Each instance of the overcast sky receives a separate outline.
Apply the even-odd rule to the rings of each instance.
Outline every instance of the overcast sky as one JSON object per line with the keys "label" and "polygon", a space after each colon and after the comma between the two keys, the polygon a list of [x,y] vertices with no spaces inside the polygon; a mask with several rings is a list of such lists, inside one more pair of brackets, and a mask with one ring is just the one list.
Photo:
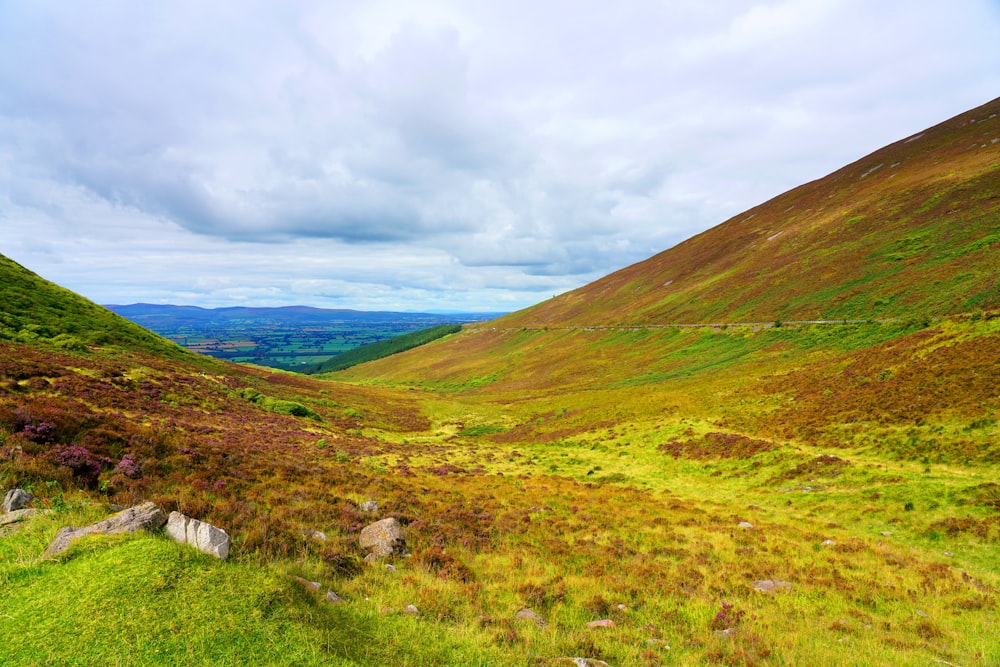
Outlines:
{"label": "overcast sky", "polygon": [[291,0],[0,0],[0,253],[100,303],[152,302],[211,306],[300,304],[364,309],[509,311],[543,300],[647,257],[801,183],[823,176],[875,149],[1000,96],[1000,0],[727,0],[595,1]]}

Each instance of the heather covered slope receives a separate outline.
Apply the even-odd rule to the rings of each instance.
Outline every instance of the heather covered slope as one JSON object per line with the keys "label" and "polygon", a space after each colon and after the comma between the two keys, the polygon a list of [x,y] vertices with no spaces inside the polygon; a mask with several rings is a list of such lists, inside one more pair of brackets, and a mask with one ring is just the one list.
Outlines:
{"label": "heather covered slope", "polygon": [[791,190],[647,260],[621,270],[591,284],[500,320],[504,326],[583,326],[629,323],[694,323],[936,316],[1000,307],[1000,288],[996,269],[1000,238],[1000,107],[999,98],[875,152],[823,178]]}

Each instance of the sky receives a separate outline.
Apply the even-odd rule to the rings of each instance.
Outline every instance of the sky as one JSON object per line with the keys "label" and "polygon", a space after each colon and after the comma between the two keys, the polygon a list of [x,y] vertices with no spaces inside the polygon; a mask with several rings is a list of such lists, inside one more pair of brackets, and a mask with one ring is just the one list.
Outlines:
{"label": "sky", "polygon": [[607,1],[288,0],[0,0],[0,254],[101,304],[170,303],[208,307],[304,305],[369,310],[506,312],[529,306],[648,257],[802,183],[818,178],[874,150],[1000,96],[1000,1],[996,0],[639,0]]}

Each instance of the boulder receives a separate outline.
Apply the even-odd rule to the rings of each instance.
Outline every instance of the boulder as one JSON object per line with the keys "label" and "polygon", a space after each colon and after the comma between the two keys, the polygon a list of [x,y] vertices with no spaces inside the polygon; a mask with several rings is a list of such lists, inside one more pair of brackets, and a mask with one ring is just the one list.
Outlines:
{"label": "boulder", "polygon": [[589,629],[608,628],[615,628],[616,626],[615,622],[610,619],[601,619],[599,620],[591,621],[586,624]]}
{"label": "boulder", "polygon": [[533,622],[540,627],[546,627],[548,624],[542,617],[532,610],[527,608],[522,608],[515,614],[515,618],[522,620],[527,620]]}
{"label": "boulder", "polygon": [[225,531],[208,523],[197,520],[175,511],[171,513],[167,521],[166,532],[171,538],[180,543],[190,545],[203,552],[223,560],[227,559],[231,545],[231,539]]}
{"label": "boulder", "polygon": [[403,555],[407,553],[404,535],[401,524],[394,518],[390,517],[374,523],[364,528],[361,532],[359,540],[360,546],[369,552],[365,560],[369,562],[382,558],[397,555]]}
{"label": "boulder", "polygon": [[744,529],[753,529],[754,527],[752,523],[746,521],[742,521],[737,524],[738,529],[739,528]]}
{"label": "boulder", "polygon": [[5,513],[11,512],[27,508],[30,503],[34,500],[34,496],[30,493],[22,489],[16,488],[8,491],[5,496],[2,507]]}
{"label": "boulder", "polygon": [[44,557],[54,556],[66,550],[76,538],[91,534],[105,534],[134,533],[140,530],[154,531],[158,529],[166,522],[166,518],[158,506],[151,502],[146,502],[140,505],[123,510],[102,521],[83,528],[75,527],[65,527],[60,529],[43,554]]}
{"label": "boulder", "polygon": [[360,511],[368,513],[373,513],[377,512],[379,508],[379,502],[372,500],[360,503],[359,508]]}
{"label": "boulder", "polygon": [[32,508],[27,508],[0,514],[0,526],[3,526],[16,523],[36,515],[43,511]]}
{"label": "boulder", "polygon": [[780,590],[789,590],[792,588],[792,584],[786,581],[774,580],[759,580],[753,582],[753,588],[758,591],[766,593],[772,594]]}
{"label": "boulder", "polygon": [[404,614],[408,615],[417,616],[421,614],[419,610],[414,604],[408,604],[403,611]]}
{"label": "boulder", "polygon": [[331,604],[338,604],[343,603],[343,599],[339,596],[332,590],[328,590],[325,597],[326,601]]}

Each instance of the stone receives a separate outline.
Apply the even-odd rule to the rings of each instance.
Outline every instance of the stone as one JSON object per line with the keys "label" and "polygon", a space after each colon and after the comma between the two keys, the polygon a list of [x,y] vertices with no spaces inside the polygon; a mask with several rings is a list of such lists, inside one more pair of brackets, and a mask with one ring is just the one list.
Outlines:
{"label": "stone", "polygon": [[515,619],[525,620],[533,622],[539,627],[546,627],[548,624],[542,617],[532,610],[527,608],[521,608],[515,615]]}
{"label": "stone", "polygon": [[890,531],[881,531],[881,533],[880,534],[885,537],[888,537],[892,535],[892,532]]}
{"label": "stone", "polygon": [[361,532],[359,539],[360,546],[369,552],[365,559],[368,562],[395,555],[405,555],[407,551],[402,526],[395,518],[390,517],[374,523],[364,528]]}
{"label": "stone", "polygon": [[310,581],[302,577],[296,576],[292,576],[291,578],[302,585],[309,590],[318,591],[321,589],[321,584],[318,582]]}
{"label": "stone", "polygon": [[403,611],[404,614],[411,615],[415,616],[420,614],[419,609],[414,605],[410,603]]}
{"label": "stone", "polygon": [[30,493],[22,489],[16,488],[8,491],[5,496],[2,507],[4,512],[7,513],[27,508],[30,503],[34,500],[34,496]]}
{"label": "stone", "polygon": [[334,592],[332,590],[328,590],[325,597],[326,601],[331,604],[339,604],[343,603],[343,599]]}
{"label": "stone", "polygon": [[231,539],[225,531],[208,523],[197,520],[175,511],[170,514],[167,522],[166,533],[178,543],[190,545],[203,552],[224,561],[228,556],[231,546]]}
{"label": "stone", "polygon": [[371,500],[373,501],[367,501],[360,503],[359,508],[360,511],[368,513],[374,513],[378,511],[379,507],[379,502]]}
{"label": "stone", "polygon": [[830,539],[825,539],[821,544],[824,546],[835,546],[836,542],[835,541]]}
{"label": "stone", "polygon": [[0,514],[0,526],[10,525],[32,517],[43,512],[44,511],[32,508],[26,508]]}
{"label": "stone", "polygon": [[722,638],[730,638],[738,634],[738,628],[727,628],[719,631],[715,631],[715,635]]}
{"label": "stone", "polygon": [[315,540],[325,542],[329,540],[328,536],[324,533],[320,531],[316,530],[307,530],[302,532],[306,538]]}
{"label": "stone", "polygon": [[578,667],[611,667],[608,663],[602,660],[592,658],[576,657],[566,657],[558,659],[560,664],[571,665]]}
{"label": "stone", "polygon": [[393,573],[397,572],[397,568],[394,565],[390,564],[386,564],[384,569],[388,572]]}
{"label": "stone", "polygon": [[792,584],[786,581],[774,580],[759,580],[752,583],[753,588],[758,591],[772,594],[780,590],[789,590],[792,588]]}
{"label": "stone", "polygon": [[746,521],[742,521],[737,524],[738,529],[739,528],[744,529],[752,529],[754,528],[753,524],[750,523]]}
{"label": "stone", "polygon": [[66,550],[76,538],[91,534],[107,534],[134,533],[140,530],[154,531],[159,529],[166,522],[166,518],[161,510],[153,502],[146,502],[140,505],[123,510],[102,521],[83,528],[75,527],[65,527],[60,529],[43,554],[46,557],[54,556]]}
{"label": "stone", "polygon": [[617,626],[614,621],[610,619],[602,619],[593,621],[587,623],[587,627],[591,629],[604,628],[613,628]]}

